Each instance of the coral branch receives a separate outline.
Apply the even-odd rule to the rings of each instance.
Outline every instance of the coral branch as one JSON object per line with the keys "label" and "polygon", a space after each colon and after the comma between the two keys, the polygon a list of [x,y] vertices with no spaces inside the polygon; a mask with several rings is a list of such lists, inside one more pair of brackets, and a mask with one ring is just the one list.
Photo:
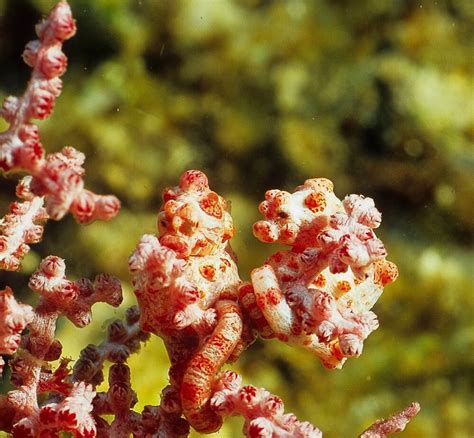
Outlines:
{"label": "coral branch", "polygon": [[31,177],[25,177],[19,184],[17,188],[17,195],[25,200],[22,202],[15,202],[11,203],[9,209],[11,211],[0,220],[0,269],[10,270],[11,271],[19,269],[23,257],[29,250],[28,244],[36,243],[41,240],[43,233],[43,223],[47,220],[48,216],[44,207],[44,198],[39,196],[33,196],[27,188],[31,180]]}
{"label": "coral branch", "polygon": [[[77,381],[74,385],[64,380],[69,376],[68,361],[63,360],[55,372],[51,372],[48,362],[59,359],[61,352],[61,344],[54,339],[57,319],[60,315],[64,315],[81,328],[91,321],[91,305],[102,300],[116,307],[121,303],[122,297],[120,282],[109,275],[98,275],[94,284],[85,278],[72,282],[66,278],[64,261],[58,257],[50,256],[41,262],[37,271],[31,276],[29,284],[32,289],[40,294],[41,298],[36,308],[17,304],[9,290],[3,291],[0,309],[2,336],[8,343],[2,342],[2,350],[8,346],[6,353],[13,353],[18,346],[21,332],[27,324],[29,331],[21,337],[21,348],[11,361],[12,381],[18,389],[13,390],[8,393],[3,414],[10,415],[9,423],[14,436],[38,436],[47,432],[53,434],[59,431],[73,431],[76,437],[95,436],[95,425],[89,414],[92,408],[90,403],[95,394],[92,388]],[[45,392],[55,393],[60,396],[61,401],[39,406],[38,396]]]}
{"label": "coral branch", "polygon": [[[137,401],[136,393],[131,389],[130,376],[130,369],[124,364],[114,364],[109,371],[109,390],[105,393],[98,393],[94,401],[94,414],[99,425],[98,436],[110,436],[120,438],[128,438],[132,432],[135,436],[140,426],[141,420],[141,416],[137,413],[131,410]],[[97,415],[112,414],[116,417],[110,425],[104,421],[97,420]]]}
{"label": "coral branch", "polygon": [[322,432],[307,422],[299,422],[293,414],[285,414],[282,400],[262,388],[257,388],[253,386],[241,386],[241,378],[235,372],[225,371],[215,387],[215,392],[210,401],[210,408],[223,417],[235,415],[241,415],[244,419],[243,433],[248,437],[255,438],[259,437],[266,438],[278,437],[283,438],[322,438]]}
{"label": "coral branch", "polygon": [[103,375],[102,371],[105,360],[115,363],[124,363],[132,353],[137,352],[140,347],[140,343],[149,339],[149,334],[141,331],[139,324],[139,311],[137,306],[133,306],[126,310],[125,323],[120,320],[113,321],[108,327],[106,340],[98,346],[91,344],[81,351],[80,358],[76,361],[73,372],[73,379],[79,381],[91,383],[95,386],[99,385],[103,380]]}
{"label": "coral branch", "polygon": [[10,96],[5,99],[0,115],[11,125],[6,131],[0,134],[0,168],[7,172],[13,170],[25,171],[32,175],[31,190],[36,196],[44,196],[47,214],[54,220],[60,220],[69,210],[78,222],[87,224],[97,219],[108,220],[115,216],[120,208],[120,204],[117,198],[109,195],[105,196],[97,195],[84,189],[83,174],[84,155],[71,147],[66,147],[60,152],[45,156],[45,152],[41,143],[39,129],[31,120],[47,118],[52,112],[56,99],[61,94],[62,84],[60,77],[66,72],[67,58],[62,51],[62,43],[74,35],[76,28],[69,5],[63,1],[56,5],[47,18],[35,27],[38,39],[27,44],[23,56],[24,61],[33,68],[31,78],[24,95],[20,98]]}
{"label": "coral branch", "polygon": [[175,438],[187,438],[190,428],[189,424],[185,419],[181,418],[182,411],[178,393],[170,385],[162,391],[160,406],[153,406],[147,405],[142,412],[141,417],[141,424],[140,431],[136,436],[145,438],[151,436]]}
{"label": "coral branch", "polygon": [[0,290],[0,354],[13,354],[19,346],[21,341],[21,334],[24,329],[34,318],[34,313],[32,308],[28,305],[18,303],[15,298],[11,289],[7,287],[3,290]]}
{"label": "coral branch", "polygon": [[29,283],[30,288],[40,294],[43,300],[40,304],[40,307],[44,307],[63,314],[78,327],[83,327],[89,324],[91,320],[91,309],[92,305],[98,302],[104,302],[116,307],[122,302],[122,290],[119,280],[107,274],[101,274],[97,276],[94,283],[87,279],[81,279],[74,282],[69,281],[65,276],[65,266],[64,262],[61,258],[54,256],[49,256],[42,261],[39,268],[32,276]]}
{"label": "coral branch", "polygon": [[64,41],[72,37],[76,31],[76,26],[67,2],[59,2],[45,20],[36,26],[36,32],[39,39],[28,43],[23,54],[23,58],[26,64],[33,68],[31,78],[24,95],[20,98],[8,97],[5,101],[0,114],[10,125],[8,130],[0,134],[0,166],[5,172],[17,168],[26,170],[33,174],[39,173],[40,168],[44,166],[44,151],[40,142],[38,127],[32,123],[32,119],[46,119],[51,113],[56,99],[62,91],[62,81],[58,78],[66,71],[67,59],[61,49]]}
{"label": "coral branch", "polygon": [[[224,417],[238,415],[244,418],[243,432],[249,438],[321,438],[321,430],[284,412],[283,400],[263,389],[243,384],[235,372],[222,370],[225,363],[234,362],[257,337],[272,338],[309,350],[328,368],[341,368],[347,359],[361,355],[364,341],[378,326],[377,317],[371,310],[386,285],[397,279],[397,267],[386,259],[386,249],[373,231],[381,225],[381,216],[372,199],[352,194],[341,200],[334,194],[332,182],[323,178],[307,180],[292,193],[269,189],[259,207],[264,218],[253,225],[254,235],[263,242],[284,244],[289,248],[276,252],[250,274],[251,282],[241,282],[230,240],[235,232],[228,202],[210,188],[207,176],[199,170],[185,171],[177,186],[165,189],[157,222],[158,234],[144,234],[127,262],[138,304],[126,310],[125,321],[117,320],[109,324],[104,342],[84,348],[71,371],[69,358],[62,358],[62,344],[54,337],[59,316],[65,316],[80,329],[91,322],[93,303],[104,302],[116,307],[123,301],[120,280],[102,273],[93,280],[82,278],[73,282],[66,277],[64,260],[56,256],[45,257],[29,281],[29,287],[40,296],[36,308],[17,302],[10,287],[0,291],[0,354],[14,355],[9,359],[13,389],[0,398],[0,428],[17,437],[58,437],[63,431],[77,438],[102,437],[185,438],[192,427],[203,434],[220,430]],[[107,221],[116,215],[121,205],[116,197],[97,195],[84,188],[84,155],[70,146],[47,156],[41,143],[39,129],[33,120],[49,118],[62,87],[61,77],[66,71],[67,59],[61,48],[64,41],[73,36],[77,28],[68,4],[62,0],[36,28],[38,39],[27,44],[22,58],[33,70],[23,97],[6,97],[0,115],[10,125],[0,135],[0,167],[4,172],[21,171],[29,174],[17,186],[17,196],[24,201],[11,203],[9,212],[0,222],[0,269],[17,270],[29,246],[41,240],[44,222],[49,218],[57,220],[70,212],[79,223],[86,224],[98,219]],[[138,401],[126,361],[152,333],[162,338],[170,359],[169,384],[162,392],[159,406],[146,405],[141,413],[132,410]],[[381,438],[404,429],[420,408],[417,402],[386,420],[379,420],[361,434],[360,438]],[[107,391],[95,392],[104,379],[104,361],[111,361]],[[0,375],[6,362],[0,357]]]}
{"label": "coral branch", "polygon": [[75,438],[93,438],[96,434],[96,428],[91,413],[93,408],[92,403],[95,393],[90,385],[86,385],[83,383],[76,383],[72,389],[68,397],[58,403],[49,403],[45,405],[33,414],[23,418],[15,424],[12,430],[12,434],[13,438],[23,438],[45,436],[58,436],[58,432],[72,432]]}
{"label": "coral branch", "polygon": [[363,438],[383,438],[390,434],[403,431],[410,420],[417,415],[420,410],[420,406],[416,401],[406,408],[387,419],[378,420],[358,437]]}

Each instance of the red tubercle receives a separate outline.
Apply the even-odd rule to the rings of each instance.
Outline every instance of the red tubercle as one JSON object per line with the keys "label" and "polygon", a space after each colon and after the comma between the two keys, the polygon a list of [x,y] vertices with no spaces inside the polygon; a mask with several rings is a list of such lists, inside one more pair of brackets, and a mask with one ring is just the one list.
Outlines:
{"label": "red tubercle", "polygon": [[263,422],[252,422],[249,426],[247,430],[247,432],[248,438],[265,438],[270,437],[274,434],[272,432],[267,430],[265,426],[267,425]]}
{"label": "red tubercle", "polygon": [[64,260],[59,257],[55,256],[49,256],[41,261],[40,268],[41,272],[48,276],[53,277],[59,277],[64,275],[65,269],[65,265]]}
{"label": "red tubercle", "polygon": [[289,335],[282,333],[277,333],[276,335],[277,339],[283,342],[288,342],[289,338]]}
{"label": "red tubercle", "polygon": [[170,220],[173,216],[177,214],[179,208],[179,204],[176,200],[176,196],[166,201],[162,208],[162,209],[166,216],[166,219]]}
{"label": "red tubercle", "polygon": [[75,431],[75,438],[95,438],[97,435],[96,430],[92,428],[89,429],[85,428],[81,431]]}
{"label": "red tubercle", "polygon": [[270,212],[270,203],[267,201],[263,201],[259,204],[258,208],[260,212],[264,217],[268,217],[271,213]]}
{"label": "red tubercle", "polygon": [[12,438],[35,438],[35,434],[33,429],[28,425],[24,424],[17,424],[13,426],[12,431]]}
{"label": "red tubercle", "polygon": [[66,1],[61,1],[52,9],[48,17],[38,24],[36,26],[36,33],[43,44],[53,45],[62,42],[74,36],[76,29],[75,21],[72,16],[70,8]]}
{"label": "red tubercle", "polygon": [[200,274],[207,280],[212,282],[216,280],[216,269],[211,265],[200,265],[199,270]]}
{"label": "red tubercle", "polygon": [[67,58],[60,48],[56,46],[52,46],[45,50],[40,57],[39,64],[39,68],[45,77],[45,78],[50,79],[60,76],[64,74],[67,68]]}
{"label": "red tubercle", "polygon": [[283,259],[283,252],[280,251],[272,255],[269,259],[269,261],[276,264],[280,264]]}
{"label": "red tubercle", "polygon": [[63,286],[61,291],[62,299],[66,302],[73,301],[77,298],[78,294],[78,289],[74,283],[70,282],[65,282],[64,286]]}
{"label": "red tubercle", "polygon": [[40,421],[45,424],[51,424],[56,422],[57,418],[57,413],[55,409],[51,406],[45,406],[40,410],[39,417]]}
{"label": "red tubercle", "polygon": [[272,415],[278,414],[282,414],[283,412],[284,407],[283,402],[280,397],[273,395],[271,395],[267,398],[266,403],[266,407],[269,411],[269,414]]}
{"label": "red tubercle", "polygon": [[252,283],[248,282],[246,282],[239,286],[239,298],[242,299],[248,295],[252,295],[252,297],[254,293],[254,289]]}
{"label": "red tubercle", "polygon": [[292,325],[291,328],[291,335],[296,336],[300,335],[301,334],[303,330],[302,325],[302,323],[296,320],[295,320]]}
{"label": "red tubercle", "polygon": [[179,184],[180,188],[186,191],[191,190],[203,191],[209,188],[208,180],[206,175],[202,172],[198,170],[188,170],[181,176]]}
{"label": "red tubercle", "polygon": [[224,300],[237,301],[238,299],[236,291],[233,288],[229,288],[222,291],[219,296],[219,300]]}
{"label": "red tubercle", "polygon": [[163,235],[159,240],[162,245],[174,251],[179,255],[187,254],[189,250],[187,242],[180,238],[176,236],[170,235]]}
{"label": "red tubercle", "polygon": [[244,403],[247,405],[252,405],[256,398],[257,392],[257,388],[251,385],[246,385],[241,388],[238,394],[239,399]]}
{"label": "red tubercle", "polygon": [[286,224],[281,228],[280,233],[280,238],[282,239],[282,243],[286,243],[290,241],[295,238],[298,232],[298,229],[291,224]]}
{"label": "red tubercle", "polygon": [[63,425],[68,427],[71,428],[77,427],[78,423],[77,414],[73,411],[67,406],[63,408],[58,412],[58,419]]}
{"label": "red tubercle", "polygon": [[267,305],[266,295],[262,294],[258,294],[256,297],[256,303],[259,309],[263,310],[262,311],[266,309]]}
{"label": "red tubercle", "polygon": [[231,239],[234,235],[235,235],[236,231],[235,227],[232,226],[232,227],[224,231],[221,242],[224,243]]}
{"label": "red tubercle", "polygon": [[162,198],[164,202],[165,203],[171,200],[175,200],[177,197],[177,196],[173,189],[173,188],[168,187],[170,188],[165,188],[162,194]]}
{"label": "red tubercle", "polygon": [[45,157],[45,152],[40,142],[33,140],[27,140],[24,144],[23,148],[16,149],[13,153],[14,158],[15,166],[20,167],[32,172],[36,172],[38,167],[41,165]]}
{"label": "red tubercle", "polygon": [[32,123],[24,123],[26,124],[22,124],[18,131],[18,135],[21,140],[25,142],[28,141],[34,141],[39,142],[40,138],[40,135],[38,126]]}
{"label": "red tubercle", "polygon": [[349,282],[345,280],[341,280],[336,283],[336,288],[339,293],[343,294],[347,293],[351,290],[351,286]]}
{"label": "red tubercle", "polygon": [[325,274],[318,274],[316,278],[314,279],[312,284],[316,287],[319,288],[323,288],[326,284],[326,277],[323,275]]}
{"label": "red tubercle", "polygon": [[344,355],[340,347],[339,342],[339,341],[335,340],[337,341],[333,341],[330,345],[331,352],[335,359],[339,361],[343,359],[344,357]]}
{"label": "red tubercle", "polygon": [[6,122],[11,124],[14,122],[20,107],[21,102],[20,99],[14,96],[7,96],[4,100],[0,109],[0,115]]}
{"label": "red tubercle", "polygon": [[273,231],[270,225],[267,221],[259,221],[253,224],[253,232],[256,238],[257,237],[261,242],[271,243],[275,241],[277,237]]}
{"label": "red tubercle", "polygon": [[35,92],[31,97],[30,105],[28,108],[28,113],[29,117],[42,120],[48,117],[51,113],[53,109],[55,102],[55,96],[50,92],[44,89],[38,88]]}
{"label": "red tubercle", "polygon": [[218,219],[222,219],[223,211],[219,197],[215,192],[209,192],[205,198],[200,199],[199,204],[202,210],[209,215],[214,217]]}
{"label": "red tubercle", "polygon": [[22,58],[25,63],[30,67],[34,67],[37,61],[38,52],[41,47],[41,42],[38,40],[32,40],[27,43],[22,54]]}
{"label": "red tubercle", "polygon": [[384,287],[385,286],[395,281],[398,276],[398,269],[395,263],[385,260],[380,260],[375,263],[375,267],[374,278],[375,283],[380,285]]}
{"label": "red tubercle", "polygon": [[2,252],[6,250],[8,246],[9,241],[8,240],[6,236],[0,236],[0,252]]}
{"label": "red tubercle", "polygon": [[298,269],[300,265],[299,264],[299,260],[295,257],[290,257],[287,262],[286,265],[287,266],[291,269],[297,270]]}
{"label": "red tubercle", "polygon": [[321,192],[312,192],[308,195],[307,195],[304,201],[305,206],[309,209],[314,213],[319,213],[323,212],[327,205],[327,203],[325,195]]}
{"label": "red tubercle", "polygon": [[205,248],[209,245],[208,241],[207,241],[204,239],[198,239],[195,244],[193,249],[197,250]]}

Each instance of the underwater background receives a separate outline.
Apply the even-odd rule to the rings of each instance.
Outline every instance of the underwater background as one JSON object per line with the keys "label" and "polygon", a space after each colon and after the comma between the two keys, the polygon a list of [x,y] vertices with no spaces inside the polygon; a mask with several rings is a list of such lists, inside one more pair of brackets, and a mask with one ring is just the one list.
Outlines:
{"label": "underwater background", "polygon": [[[278,188],[291,191],[309,177],[328,177],[334,182],[337,196],[358,192],[374,198],[384,218],[378,233],[400,271],[400,278],[387,288],[374,309],[381,327],[367,339],[362,357],[348,361],[341,370],[325,370],[312,355],[274,341],[256,341],[233,367],[249,382],[281,396],[288,411],[318,426],[327,438],[355,436],[375,420],[418,400],[423,409],[402,435],[406,437],[445,437],[466,438],[474,436],[473,398],[474,354],[474,238],[474,3],[470,0],[413,1],[405,0],[287,0],[69,0],[78,26],[78,34],[63,47],[70,60],[63,91],[52,117],[41,124],[43,144],[49,153],[70,144],[86,154],[86,185],[96,192],[116,194],[122,201],[122,210],[114,221],[81,227],[69,217],[57,223],[47,223],[44,241],[33,246],[20,273],[1,273],[1,286],[8,284],[28,302],[27,280],[41,258],[51,254],[65,258],[70,279],[105,272],[120,276],[126,290],[126,305],[134,304],[126,262],[142,233],[153,233],[163,187],[176,184],[183,170],[194,168],[206,171],[212,188],[230,200],[237,233],[232,241],[243,280],[276,249],[253,238],[250,225],[260,218],[257,207],[267,189]],[[0,98],[23,92],[31,70],[20,61],[23,47],[33,37],[34,24],[55,4],[55,0],[0,0]],[[131,361],[133,386],[139,396],[138,410],[145,404],[156,404],[167,379],[168,360],[160,339],[154,337]],[[65,320],[58,328],[65,354],[76,358],[81,348],[104,338],[107,323],[124,313],[125,303],[118,311],[101,304],[95,307],[93,325],[81,331]],[[0,217],[13,199],[17,175],[0,181]],[[239,437],[241,422],[232,420],[215,437]]]}

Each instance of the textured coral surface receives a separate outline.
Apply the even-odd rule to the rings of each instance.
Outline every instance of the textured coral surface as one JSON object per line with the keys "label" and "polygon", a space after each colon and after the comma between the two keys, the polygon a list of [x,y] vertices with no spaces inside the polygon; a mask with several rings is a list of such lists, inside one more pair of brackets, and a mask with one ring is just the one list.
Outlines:
{"label": "textured coral surface", "polygon": [[210,189],[206,175],[195,169],[182,174],[178,186],[164,190],[162,208],[158,216],[158,235],[144,235],[128,262],[140,311],[140,322],[143,330],[159,336],[164,340],[171,362],[168,391],[175,392],[180,411],[194,429],[206,433],[219,430],[224,416],[239,415],[244,417],[244,432],[248,437],[269,436],[319,437],[321,432],[307,422],[300,423],[293,414],[285,414],[282,401],[262,388],[241,385],[241,378],[233,372],[220,372],[224,363],[235,361],[259,334],[266,339],[273,337],[311,351],[329,368],[342,367],[346,358],[361,355],[363,340],[379,325],[376,316],[370,309],[381,294],[384,286],[394,280],[398,274],[395,265],[385,260],[386,250],[373,231],[381,223],[381,216],[371,199],[351,194],[341,202],[334,194],[332,183],[325,179],[309,179],[292,194],[278,190],[269,190],[259,208],[266,218],[254,224],[254,234],[263,242],[279,242],[291,246],[290,250],[277,252],[251,274],[251,283],[241,283],[230,243],[234,229],[226,200]]}
{"label": "textured coral surface", "polygon": [[[261,243],[252,237],[251,226],[258,218],[257,207],[267,189],[279,188],[290,192],[305,179],[320,176],[334,181],[336,194],[342,199],[346,193],[362,193],[374,199],[383,216],[382,226],[375,230],[402,274],[373,308],[381,327],[364,341],[364,353],[356,360],[348,360],[341,371],[328,372],[306,351],[275,341],[254,343],[233,367],[246,382],[261,386],[282,397],[288,410],[318,425],[327,436],[344,437],[367,428],[371,422],[418,399],[424,408],[404,433],[409,437],[471,436],[474,429],[472,393],[472,325],[473,243],[474,218],[469,200],[473,197],[472,96],[472,0],[421,2],[276,1],[268,0],[119,1],[80,0],[70,2],[79,28],[75,37],[64,44],[69,66],[52,116],[39,123],[43,148],[56,153],[69,144],[85,153],[86,187],[97,193],[115,193],[122,202],[121,214],[113,221],[81,228],[68,219],[47,223],[42,243],[32,244],[19,274],[1,273],[0,278],[14,290],[17,301],[27,302],[25,286],[40,260],[51,253],[66,259],[68,276],[93,278],[99,272],[111,272],[122,280],[126,305],[132,305],[126,259],[143,233],[153,234],[162,186],[177,184],[178,177],[189,167],[204,170],[213,188],[231,202],[236,233],[231,244],[238,255],[241,278],[247,280],[251,271],[278,250],[289,249]],[[29,70],[19,58],[26,42],[34,37],[34,24],[55,4],[54,0],[0,0],[0,94],[21,96]],[[146,346],[146,361],[141,354],[129,357],[133,386],[140,396],[135,411],[157,403],[158,391],[166,384],[167,354],[160,339],[153,336]],[[105,306],[95,306],[95,322],[78,332],[72,324],[60,324],[58,332],[66,356],[76,358],[84,345],[101,342],[104,330],[101,322],[120,317]],[[2,216],[14,199],[13,175],[0,181]],[[230,438],[238,435],[242,424],[227,420],[219,434]]]}

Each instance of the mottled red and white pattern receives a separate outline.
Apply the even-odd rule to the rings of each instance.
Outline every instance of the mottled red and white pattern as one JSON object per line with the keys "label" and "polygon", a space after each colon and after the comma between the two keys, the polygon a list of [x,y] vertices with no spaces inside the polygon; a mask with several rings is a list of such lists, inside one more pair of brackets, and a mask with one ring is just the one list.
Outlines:
{"label": "mottled red and white pattern", "polygon": [[[377,238],[373,230],[380,225],[381,216],[372,199],[350,194],[342,202],[334,195],[332,183],[326,179],[310,179],[292,193],[278,190],[269,190],[259,208],[265,219],[254,224],[254,234],[263,242],[291,245],[291,249],[277,252],[251,274],[251,283],[240,287],[247,291],[252,289],[255,297],[251,318],[257,331],[263,329],[263,337],[274,336],[285,342],[303,347],[315,353],[327,368],[341,368],[346,358],[361,355],[364,340],[378,325],[377,316],[370,310],[383,291],[384,286],[395,279],[397,275],[396,265],[385,260],[386,252],[382,242]],[[262,325],[262,316],[267,323]]]}
{"label": "mottled red and white pattern", "polygon": [[[6,258],[5,265],[12,269],[16,269],[19,259],[28,250],[26,243],[36,242],[41,234],[39,229],[35,232],[35,236],[18,243],[20,234],[25,232],[25,222],[49,218],[59,220],[70,211],[78,222],[86,224],[98,219],[109,220],[117,214],[121,204],[115,196],[105,196],[97,195],[85,189],[83,178],[85,172],[83,167],[84,155],[72,147],[65,147],[59,152],[46,155],[40,139],[40,131],[33,119],[46,119],[52,113],[56,99],[62,91],[62,82],[60,78],[65,72],[67,67],[67,57],[62,51],[62,43],[76,34],[76,26],[68,2],[62,1],[53,8],[48,17],[36,26],[37,40],[27,43],[22,58],[32,69],[31,78],[23,95],[19,98],[12,96],[6,98],[0,110],[0,116],[9,124],[8,129],[0,133],[0,167],[4,172],[15,171],[26,172],[32,176],[30,187],[31,197],[24,203],[19,212],[11,212],[9,218],[5,219],[2,234],[10,237],[0,242],[0,264]],[[12,213],[20,217],[16,220],[21,230],[14,233],[10,230],[14,223]],[[39,203],[43,207],[44,201],[47,216],[40,210]],[[2,256],[6,246],[9,257]],[[30,213],[25,217],[27,209]]]}
{"label": "mottled red and white pattern", "polygon": [[[233,362],[258,336],[277,339],[304,348],[317,355],[328,368],[341,367],[347,358],[360,355],[367,336],[379,326],[372,308],[386,285],[397,278],[397,267],[387,260],[384,246],[374,233],[382,218],[372,199],[353,194],[339,201],[328,179],[309,179],[293,193],[270,189],[259,207],[265,218],[254,225],[254,233],[262,242],[289,245],[268,258],[263,266],[251,272],[251,282],[241,283],[229,241],[235,232],[227,201],[210,188],[205,173],[191,169],[182,175],[178,185],[164,190],[162,207],[158,215],[158,235],[144,234],[128,262],[138,303],[127,310],[124,319],[109,323],[106,338],[100,345],[87,345],[71,370],[68,358],[61,358],[62,345],[55,337],[57,319],[64,315],[78,327],[85,327],[92,319],[91,306],[100,301],[117,307],[123,299],[119,280],[102,273],[93,282],[84,278],[72,282],[65,276],[65,263],[60,257],[47,256],[30,278],[29,287],[41,296],[35,308],[17,302],[10,288],[0,291],[0,354],[13,354],[9,361],[13,389],[0,396],[0,428],[16,437],[56,437],[65,431],[78,438],[101,436],[147,438],[151,437],[186,438],[191,427],[204,434],[219,430],[225,417],[238,414],[244,418],[243,434],[252,438],[321,438],[320,430],[284,411],[283,401],[262,388],[242,384],[237,373],[221,370],[225,362]],[[32,120],[48,118],[62,89],[61,77],[67,69],[67,59],[62,50],[62,43],[75,34],[75,23],[68,4],[62,0],[36,28],[38,39],[27,44],[22,58],[34,71],[23,97],[6,97],[0,115],[10,127],[0,134],[0,170],[20,170],[30,174],[17,186],[17,196],[25,202],[11,204],[10,211],[0,223],[0,269],[17,270],[30,244],[41,240],[44,220],[61,218],[70,211],[80,224],[116,216],[120,205],[115,196],[100,196],[84,189],[84,155],[70,146],[47,156],[40,141],[39,129]],[[163,339],[170,358],[169,385],[162,391],[160,405],[144,407],[141,413],[132,410],[139,399],[131,386],[130,370],[125,362],[152,333]],[[419,412],[419,405],[414,403],[402,411],[369,427],[360,437],[378,438],[404,429],[409,420]],[[104,361],[112,361],[108,376],[109,390],[97,393],[96,388],[104,379]],[[0,357],[0,373],[6,362]],[[113,416],[110,424],[103,416]]]}
{"label": "mottled red and white pattern", "polygon": [[370,310],[382,292],[384,286],[397,278],[396,266],[385,259],[386,249],[372,230],[380,225],[381,216],[372,199],[352,194],[341,201],[333,193],[332,183],[325,179],[309,179],[292,194],[278,190],[269,190],[259,208],[266,218],[254,224],[254,234],[265,243],[275,242],[290,245],[291,249],[277,252],[251,274],[251,283],[241,283],[233,254],[228,242],[235,231],[226,201],[209,188],[207,177],[200,171],[192,170],[183,173],[178,186],[166,189],[163,195],[164,204],[158,216],[158,235],[144,235],[128,261],[140,310],[141,329],[163,337],[171,360],[170,389],[176,396],[180,411],[194,429],[206,433],[219,430],[224,416],[241,415],[245,418],[244,433],[252,437],[320,437],[320,431],[307,423],[301,423],[291,414],[284,414],[282,401],[263,390],[250,386],[240,387],[240,378],[229,372],[220,375],[220,369],[226,361],[233,361],[259,335],[265,338],[275,338],[304,348],[316,354],[328,368],[341,367],[346,358],[361,355],[364,339],[379,326],[376,315]]}
{"label": "mottled red and white pattern", "polygon": [[143,236],[129,260],[129,268],[133,276],[134,289],[140,308],[141,326],[143,330],[155,333],[164,339],[171,359],[170,382],[179,394],[184,416],[197,431],[210,432],[219,429],[223,420],[210,410],[208,403],[217,373],[223,364],[228,361],[242,338],[242,319],[237,292],[240,281],[234,257],[228,242],[235,232],[227,203],[223,198],[209,188],[207,177],[202,172],[192,170],[183,173],[178,186],[166,189],[163,195],[164,204],[158,216],[159,236],[149,235]]}
{"label": "mottled red and white pattern", "polygon": [[231,416],[238,415],[244,418],[243,432],[247,436],[253,438],[322,438],[322,432],[307,422],[301,422],[292,414],[285,414],[282,400],[278,397],[261,388],[257,388],[251,385],[242,386],[240,376],[232,371],[226,371],[221,377],[215,388],[215,392],[211,400],[211,407],[222,416]]}

